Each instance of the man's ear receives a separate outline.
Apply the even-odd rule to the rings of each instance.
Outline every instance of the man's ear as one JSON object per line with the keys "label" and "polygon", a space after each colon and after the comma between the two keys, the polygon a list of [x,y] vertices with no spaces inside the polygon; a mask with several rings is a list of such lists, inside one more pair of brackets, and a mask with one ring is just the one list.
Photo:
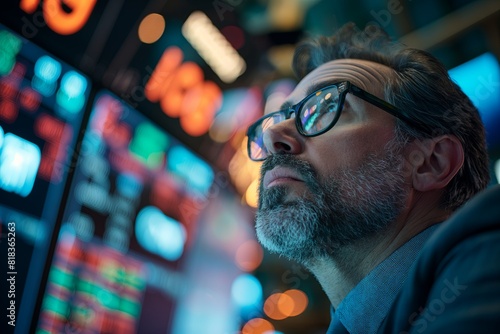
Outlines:
{"label": "man's ear", "polygon": [[445,188],[462,166],[464,161],[464,153],[462,144],[454,135],[444,135],[431,139],[417,140],[411,144],[410,162],[412,166],[412,173],[411,173],[413,188],[421,192]]}

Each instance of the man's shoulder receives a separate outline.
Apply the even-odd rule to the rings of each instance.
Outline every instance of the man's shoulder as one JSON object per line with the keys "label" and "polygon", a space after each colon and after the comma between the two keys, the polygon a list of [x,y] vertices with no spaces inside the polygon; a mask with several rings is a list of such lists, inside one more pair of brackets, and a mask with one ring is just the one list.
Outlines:
{"label": "man's shoulder", "polygon": [[[481,232],[499,228],[500,218],[500,185],[495,185],[485,190],[474,197],[461,208],[451,216],[449,220],[443,225],[443,230],[454,229],[468,234]],[[476,223],[468,223],[466,223],[472,221]]]}
{"label": "man's shoulder", "polygon": [[500,184],[489,188],[477,195],[458,210],[446,221],[440,226],[429,240],[422,250],[420,261],[424,261],[427,255],[436,261],[440,260],[442,256],[446,256],[449,251],[461,244],[472,239],[479,238],[482,234],[500,230]]}
{"label": "man's shoulder", "polygon": [[498,264],[500,259],[500,185],[488,189],[471,200],[439,227],[423,248],[413,267],[382,328],[384,333],[404,332],[433,333],[444,332],[465,333],[470,332],[485,333],[493,328],[500,326],[500,268]]}

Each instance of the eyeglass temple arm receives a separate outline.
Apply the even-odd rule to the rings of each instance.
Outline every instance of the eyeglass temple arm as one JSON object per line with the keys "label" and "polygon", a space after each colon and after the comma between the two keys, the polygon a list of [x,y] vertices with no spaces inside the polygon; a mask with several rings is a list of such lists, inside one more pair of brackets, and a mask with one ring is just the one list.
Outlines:
{"label": "eyeglass temple arm", "polygon": [[373,104],[383,110],[389,113],[395,117],[400,119],[417,129],[427,134],[431,134],[429,128],[419,122],[411,118],[406,114],[389,103],[351,84],[349,88],[350,92],[362,99]]}

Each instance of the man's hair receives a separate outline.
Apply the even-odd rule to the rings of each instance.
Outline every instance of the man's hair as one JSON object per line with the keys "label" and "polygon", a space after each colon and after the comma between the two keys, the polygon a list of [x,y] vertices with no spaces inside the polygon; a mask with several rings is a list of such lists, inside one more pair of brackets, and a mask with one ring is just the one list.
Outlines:
{"label": "man's hair", "polygon": [[321,37],[304,41],[298,45],[294,55],[292,67],[296,75],[301,79],[307,74],[322,64],[335,59],[360,59],[376,62],[392,68],[395,72],[395,76],[389,77],[384,87],[385,99],[427,125],[431,128],[432,135],[421,133],[398,119],[396,123],[396,136],[405,142],[448,134],[455,135],[460,141],[464,150],[464,164],[448,185],[442,197],[442,204],[446,209],[455,210],[475,194],[486,187],[489,181],[489,166],[484,127],[477,109],[459,87],[450,78],[444,65],[429,53],[421,50],[406,47],[394,41],[378,26],[368,26],[363,30],[358,29],[352,22],[342,27],[331,37]]}

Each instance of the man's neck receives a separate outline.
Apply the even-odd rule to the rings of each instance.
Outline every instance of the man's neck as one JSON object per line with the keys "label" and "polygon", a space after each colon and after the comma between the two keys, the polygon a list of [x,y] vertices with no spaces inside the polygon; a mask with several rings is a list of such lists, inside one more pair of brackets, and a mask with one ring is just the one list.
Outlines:
{"label": "man's neck", "polygon": [[379,263],[385,258],[382,254],[375,254],[375,247],[372,245],[378,245],[379,241],[374,238],[367,239],[354,245],[346,246],[336,252],[332,257],[317,259],[313,262],[306,264],[306,266],[316,277],[329,299],[333,307],[336,308],[349,292]]}
{"label": "man's neck", "polygon": [[400,217],[399,222],[392,225],[384,232],[372,237],[366,238],[355,243],[344,247],[328,258],[317,259],[305,265],[315,275],[329,299],[333,307],[336,308],[349,292],[380,263],[401,246],[413,237],[429,227],[446,219],[450,214],[440,209],[436,209],[427,212],[420,210],[413,211],[426,214],[415,215],[410,211]]}

